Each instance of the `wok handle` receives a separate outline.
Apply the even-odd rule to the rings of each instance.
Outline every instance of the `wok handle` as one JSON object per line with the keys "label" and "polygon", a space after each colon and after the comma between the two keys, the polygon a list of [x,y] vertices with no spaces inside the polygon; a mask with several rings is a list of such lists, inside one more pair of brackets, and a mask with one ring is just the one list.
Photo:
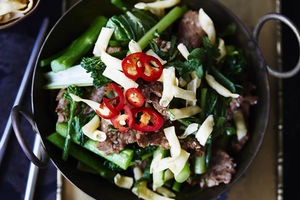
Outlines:
{"label": "wok handle", "polygon": [[[257,42],[258,44],[259,35],[260,31],[266,21],[273,20],[273,19],[278,20],[286,24],[294,33],[298,41],[298,45],[300,50],[300,36],[299,31],[294,23],[288,18],[287,17],[280,14],[274,13],[269,13],[271,14],[267,14],[260,18],[253,32],[253,36],[254,38]],[[279,78],[289,78],[295,75],[299,72],[300,68],[300,54],[296,65],[292,70],[285,72],[283,72],[277,71],[271,68],[270,66],[266,65],[268,72],[273,76]]]}
{"label": "wok handle", "polygon": [[16,105],[18,106],[13,107],[11,116],[12,124],[17,140],[28,159],[34,164],[38,167],[46,167],[48,163],[48,156],[42,147],[42,160],[39,159],[33,152],[26,141],[24,137],[24,135],[20,128],[20,120],[19,113],[21,113],[26,120],[30,123],[34,132],[37,133],[38,131],[33,115],[24,108],[22,106]]}

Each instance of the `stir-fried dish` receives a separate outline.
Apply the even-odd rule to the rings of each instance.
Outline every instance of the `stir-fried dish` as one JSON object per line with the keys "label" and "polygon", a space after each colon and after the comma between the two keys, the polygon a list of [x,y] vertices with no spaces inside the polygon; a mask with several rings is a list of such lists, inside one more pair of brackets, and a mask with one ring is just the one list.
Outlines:
{"label": "stir-fried dish", "polygon": [[56,98],[58,103],[55,111],[58,117],[55,133],[47,137],[51,142],[63,150],[62,159],[67,161],[69,155],[77,159],[81,164],[94,170],[101,176],[113,182],[119,187],[129,189],[141,199],[176,199],[176,193],[182,191],[186,187],[199,187],[203,189],[229,183],[234,175],[237,163],[232,157],[241,150],[249,138],[248,123],[250,105],[256,104],[257,99],[253,94],[255,87],[248,79],[246,60],[242,50],[227,41],[235,35],[236,24],[228,24],[226,30],[218,30],[211,17],[202,8],[195,10],[184,5],[178,0],[166,0],[149,3],[139,2],[131,10],[119,0],[112,0],[113,4],[122,10],[122,14],[109,17],[98,16],[87,30],[67,47],[52,57],[42,60],[41,66],[51,65],[51,71],[45,74],[49,81],[45,88],[59,91]]}

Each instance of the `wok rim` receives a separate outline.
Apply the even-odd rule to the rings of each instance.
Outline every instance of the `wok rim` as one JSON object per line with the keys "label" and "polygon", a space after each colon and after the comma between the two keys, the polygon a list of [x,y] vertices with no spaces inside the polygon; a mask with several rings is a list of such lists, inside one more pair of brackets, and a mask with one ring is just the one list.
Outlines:
{"label": "wok rim", "polygon": [[[263,125],[260,129],[261,129],[261,136],[258,143],[257,142],[256,148],[252,155],[247,160],[245,167],[239,170],[239,174],[234,174],[232,179],[229,184],[222,184],[218,186],[211,188],[205,189],[207,190],[215,188],[220,188],[215,193],[214,199],[218,198],[222,194],[230,189],[236,182],[240,180],[241,176],[243,176],[253,162],[261,148],[268,127],[270,115],[270,92],[269,77],[266,66],[267,65],[257,44],[257,43],[244,24],[232,11],[220,2],[215,0],[210,0],[211,3],[219,7],[227,13],[233,20],[237,25],[237,26],[241,28],[242,34],[244,34],[250,41],[254,43],[255,47],[255,53],[258,57],[258,61],[263,65],[263,70],[262,72],[265,78],[264,83],[265,81],[265,89],[267,93],[265,95],[265,100],[266,102],[264,106],[266,111],[266,118]],[[39,62],[41,58],[41,55],[48,40],[57,26],[64,18],[68,14],[73,11],[74,7],[80,6],[84,0],[81,0],[76,3],[61,16],[56,22],[47,35],[39,52],[35,65],[32,77],[31,90],[31,107],[33,115],[34,113],[34,87],[36,79],[37,68],[39,67]],[[68,177],[58,165],[50,155],[49,158],[53,164],[68,181],[77,188],[83,192],[89,195],[86,191],[77,186],[72,179],[72,177]],[[44,144],[44,140],[46,140],[40,133],[39,128],[39,124],[37,124],[38,133],[41,137],[41,142],[46,152],[47,152],[47,148]]]}

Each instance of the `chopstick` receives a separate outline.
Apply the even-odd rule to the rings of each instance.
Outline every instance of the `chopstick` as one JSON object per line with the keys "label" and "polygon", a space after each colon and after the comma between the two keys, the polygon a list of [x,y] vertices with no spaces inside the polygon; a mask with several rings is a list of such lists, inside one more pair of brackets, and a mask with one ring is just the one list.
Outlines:
{"label": "chopstick", "polygon": [[[32,200],[34,196],[35,188],[36,183],[38,174],[38,167],[36,166],[31,162],[30,164],[26,186],[24,200]],[[39,135],[37,134],[35,138],[33,150],[33,153],[39,158],[41,158],[41,140]]]}
{"label": "chopstick", "polygon": [[[31,161],[29,169],[27,182],[25,192],[24,200],[32,200],[34,196],[35,189],[38,173],[38,168],[39,167],[35,166]],[[40,48],[46,33],[49,22],[48,18],[45,18],[43,21],[39,32],[30,58],[34,56],[34,61],[35,61]],[[37,133],[35,137],[34,144],[33,152],[39,159],[41,156],[41,141],[40,137]],[[33,66],[29,67],[32,68],[32,67]]]}
{"label": "chopstick", "polygon": [[[45,19],[44,19],[38,35],[35,43],[30,57],[26,68],[17,94],[14,102],[13,107],[20,104],[26,91],[27,86],[29,82],[36,59],[41,46],[47,30],[49,20],[47,18]],[[0,143],[0,165],[1,165],[6,149],[9,139],[11,132],[12,127],[11,120],[11,113],[6,124]]]}

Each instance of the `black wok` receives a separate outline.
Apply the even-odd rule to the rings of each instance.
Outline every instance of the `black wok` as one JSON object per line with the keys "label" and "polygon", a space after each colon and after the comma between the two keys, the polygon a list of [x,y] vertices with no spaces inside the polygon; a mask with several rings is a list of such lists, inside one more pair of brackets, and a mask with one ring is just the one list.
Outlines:
{"label": "black wok", "polygon": [[[62,17],[48,35],[40,52],[34,71],[32,85],[31,98],[33,117],[34,121],[31,120],[40,136],[45,150],[54,164],[69,181],[89,195],[97,199],[103,199],[108,200],[119,199],[126,200],[139,199],[129,190],[121,189],[98,176],[77,170],[75,159],[70,159],[66,162],[62,161],[61,156],[61,150],[56,147],[47,141],[46,137],[55,131],[55,124],[58,116],[54,113],[55,107],[55,98],[48,90],[42,89],[46,82],[43,75],[48,69],[39,67],[40,60],[56,53],[65,47],[88,27],[93,18],[99,15],[111,16],[120,12],[107,0],[83,0],[77,4]],[[202,199],[215,199],[239,179],[249,166],[255,157],[262,143],[267,126],[269,117],[270,103],[270,92],[267,67],[257,46],[256,40],[262,24],[270,18],[278,18],[278,15],[267,15],[260,24],[255,31],[255,38],[250,35],[242,23],[233,13],[218,2],[211,0],[190,0],[185,2],[192,8],[196,10],[202,7],[214,21],[217,32],[223,30],[225,26],[233,22],[237,24],[237,31],[234,37],[235,44],[244,50],[246,55],[249,69],[249,76],[251,80],[257,87],[256,94],[259,100],[257,105],[252,108],[249,123],[250,139],[242,151],[234,158],[237,165],[236,172],[230,184],[223,184],[219,186],[202,191],[197,187],[184,190],[178,194],[176,199],[187,199],[191,200]],[[31,160],[38,165],[44,164],[33,158],[31,151],[25,147],[24,150]],[[21,110],[19,106],[18,109],[14,109],[13,119],[15,126],[19,127],[17,112]],[[19,128],[15,128],[16,135],[24,148],[24,142],[22,134]],[[281,20],[285,19],[280,16]]]}

